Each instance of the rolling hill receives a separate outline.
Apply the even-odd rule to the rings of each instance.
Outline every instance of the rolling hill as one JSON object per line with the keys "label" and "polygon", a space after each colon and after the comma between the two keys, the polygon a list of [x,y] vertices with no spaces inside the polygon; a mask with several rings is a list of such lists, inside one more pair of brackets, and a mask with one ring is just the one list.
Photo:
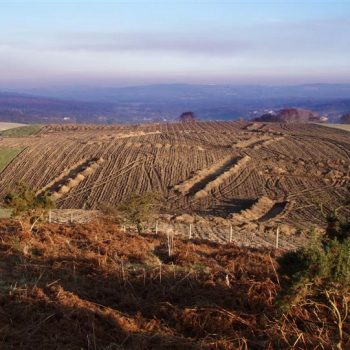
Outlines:
{"label": "rolling hill", "polygon": [[[234,240],[240,245],[257,246],[269,246],[274,243],[276,227],[281,226],[283,233],[281,244],[287,249],[303,244],[305,236],[294,234],[313,225],[321,228],[324,223],[320,205],[329,213],[344,203],[350,178],[350,149],[349,134],[345,131],[308,124],[251,123],[243,122],[192,122],[131,125],[47,125],[31,136],[13,134],[0,139],[0,149],[7,151],[22,149],[2,169],[0,181],[0,193],[1,197],[19,181],[27,184],[39,193],[47,191],[56,199],[59,208],[95,210],[105,203],[116,205],[137,194],[160,192],[166,198],[159,223],[174,225],[177,231],[187,234],[191,223],[194,237],[207,238],[220,242],[228,242],[231,225],[235,230]],[[246,234],[253,229],[257,232],[254,238]],[[343,208],[339,213],[349,215],[348,208]]]}
{"label": "rolling hill", "polygon": [[233,120],[241,118],[248,120],[263,114],[272,109],[276,110],[288,107],[310,109],[320,114],[327,114],[331,121],[338,121],[341,115],[350,110],[350,85],[319,84],[292,86],[252,86],[218,85],[169,84],[165,85],[139,86],[114,88],[90,87],[70,87],[35,89],[26,90],[25,93],[0,93],[0,120],[30,123],[63,123],[68,121],[83,123],[129,123],[176,120],[185,111],[193,111],[201,120]]}

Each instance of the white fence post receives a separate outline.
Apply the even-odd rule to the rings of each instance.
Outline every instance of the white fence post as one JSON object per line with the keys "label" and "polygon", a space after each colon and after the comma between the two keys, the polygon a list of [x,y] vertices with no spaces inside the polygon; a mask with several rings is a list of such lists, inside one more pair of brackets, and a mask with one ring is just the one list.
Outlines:
{"label": "white fence post", "polygon": [[277,227],[276,234],[276,239],[275,246],[277,250],[279,247],[279,235],[280,229],[281,228]]}

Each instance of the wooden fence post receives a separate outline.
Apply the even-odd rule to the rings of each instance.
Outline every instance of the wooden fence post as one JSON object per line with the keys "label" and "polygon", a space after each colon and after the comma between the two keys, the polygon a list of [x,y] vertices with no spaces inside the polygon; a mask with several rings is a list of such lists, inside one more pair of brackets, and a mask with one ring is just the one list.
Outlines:
{"label": "wooden fence post", "polygon": [[155,233],[158,234],[158,221],[157,219],[155,229]]}
{"label": "wooden fence post", "polygon": [[229,243],[233,242],[232,241],[233,235],[233,228],[231,224],[230,228]]}
{"label": "wooden fence post", "polygon": [[162,282],[162,262],[160,262],[159,275],[160,285]]}
{"label": "wooden fence post", "polygon": [[50,210],[49,209],[48,218],[49,223],[53,222],[52,221],[52,211]]}
{"label": "wooden fence post", "polygon": [[71,211],[70,216],[70,223],[73,223],[73,214]]}
{"label": "wooden fence post", "polygon": [[189,239],[193,238],[192,237],[192,224],[189,224]]}

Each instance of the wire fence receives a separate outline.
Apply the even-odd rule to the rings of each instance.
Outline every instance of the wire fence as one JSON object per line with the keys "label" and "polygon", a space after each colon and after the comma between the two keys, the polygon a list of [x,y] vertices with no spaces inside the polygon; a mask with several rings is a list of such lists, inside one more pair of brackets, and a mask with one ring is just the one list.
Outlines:
{"label": "wire fence", "polygon": [[[68,209],[53,209],[55,210],[50,210],[44,218],[44,221],[51,223],[87,223],[99,217],[99,211],[95,210]],[[7,219],[11,218],[11,209],[0,209],[0,219]]]}
{"label": "wire fence", "polygon": [[[262,248],[288,250],[293,250],[303,246],[307,238],[302,235],[296,235],[283,232],[279,227],[277,227],[262,231],[254,229],[242,229],[233,225],[220,225],[209,222],[195,223],[187,223],[171,221],[167,221],[159,219],[152,224],[146,225],[143,232],[148,233],[156,233],[161,232],[167,235],[195,240],[208,240],[223,244],[233,243],[241,247]],[[122,226],[123,232],[137,232],[136,226]]]}
{"label": "wire fence", "polygon": [[[154,234],[163,233],[169,236],[191,239],[208,240],[223,244],[232,243],[243,247],[292,250],[305,245],[305,237],[300,235],[286,234],[277,227],[262,231],[254,229],[244,229],[229,224],[225,225],[215,224],[209,221],[205,221],[194,223],[178,222],[159,218],[143,227],[143,233],[152,233]],[[49,211],[44,220],[50,223],[58,223],[62,224],[73,223],[78,223],[82,224],[90,222],[101,217],[101,213],[96,210],[66,209],[55,209]],[[130,233],[137,233],[137,227],[133,225],[121,225],[121,230]],[[11,218],[11,209],[0,209],[0,219]]]}
{"label": "wire fence", "polygon": [[100,212],[96,210],[91,210],[71,209],[56,209],[48,212],[46,219],[47,222],[52,223],[87,223],[92,221],[96,219],[100,216]]}

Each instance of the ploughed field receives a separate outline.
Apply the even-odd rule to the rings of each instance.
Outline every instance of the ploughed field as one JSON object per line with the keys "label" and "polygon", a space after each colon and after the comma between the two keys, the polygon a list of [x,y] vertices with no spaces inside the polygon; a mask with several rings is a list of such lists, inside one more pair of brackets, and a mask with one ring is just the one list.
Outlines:
{"label": "ploughed field", "polygon": [[[0,137],[0,149],[12,149],[21,150],[0,172],[0,193],[1,197],[19,181],[26,183],[40,192],[47,190],[55,197],[59,208],[82,209],[96,209],[103,203],[118,204],[134,195],[154,191],[163,193],[166,198],[164,212],[173,218],[176,225],[194,224],[194,235],[225,241],[227,235],[214,227],[231,225],[238,231],[246,226],[251,231],[257,228],[275,227],[279,225],[296,229],[304,229],[325,224],[320,208],[321,204],[325,215],[345,204],[350,178],[350,134],[346,131],[315,125],[232,122],[198,122],[190,123],[103,126],[99,125],[45,125],[36,135],[17,137]],[[339,209],[339,215],[350,216],[349,208]],[[209,230],[201,229],[201,224]]]}

